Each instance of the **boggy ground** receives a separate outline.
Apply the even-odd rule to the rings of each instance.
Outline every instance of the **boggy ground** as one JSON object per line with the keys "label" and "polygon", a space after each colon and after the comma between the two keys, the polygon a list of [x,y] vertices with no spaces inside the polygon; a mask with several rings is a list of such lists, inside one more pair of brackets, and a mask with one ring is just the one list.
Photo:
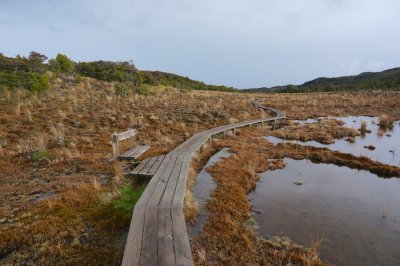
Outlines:
{"label": "boggy ground", "polygon": [[129,226],[130,216],[122,215],[104,203],[106,198],[118,198],[124,181],[121,177],[115,176],[114,166],[109,161],[111,154],[111,133],[138,127],[137,143],[149,143],[151,148],[144,157],[166,153],[196,132],[223,124],[260,117],[260,111],[251,107],[250,96],[242,94],[228,94],[215,92],[181,91],[173,88],[159,87],[149,88],[153,95],[145,96],[134,93],[124,96],[118,96],[114,84],[88,79],[76,84],[67,79],[54,79],[52,91],[45,95],[30,95],[25,91],[0,91],[0,264],[28,264],[109,265],[120,265]]}
{"label": "boggy ground", "polygon": [[174,88],[160,87],[149,88],[153,95],[146,96],[135,93],[119,97],[114,84],[85,78],[77,83],[66,77],[52,79],[52,90],[46,95],[32,95],[23,90],[13,91],[0,90],[0,264],[16,264],[35,265],[39,264],[94,265],[119,265],[122,259],[130,217],[109,207],[108,201],[122,197],[120,189],[125,180],[116,174],[114,167],[109,161],[111,154],[110,134],[134,127],[139,129],[138,142],[151,144],[151,148],[143,157],[156,155],[168,152],[195,133],[203,129],[269,115],[252,107],[251,100],[260,97],[264,103],[289,111],[292,116],[297,107],[305,117],[316,115],[318,110],[329,113],[330,105],[307,110],[308,100],[335,103],[342,97],[348,99],[355,113],[377,115],[384,113],[394,116],[399,113],[400,93],[376,92],[374,97],[370,97],[370,93],[360,94],[326,94],[326,99],[320,94],[282,95],[269,95],[178,90]]}
{"label": "boggy ground", "polygon": [[[400,176],[400,168],[381,164],[364,157],[358,157],[348,154],[343,154],[339,152],[333,152],[325,148],[318,148],[287,143],[275,145],[265,140],[264,136],[275,133],[270,129],[256,128],[242,130],[237,136],[220,139],[214,143],[212,147],[205,150],[205,155],[199,154],[200,158],[209,156],[211,149],[217,150],[223,148],[229,148],[231,156],[211,166],[208,170],[216,182],[217,186],[206,205],[209,215],[200,234],[191,239],[192,249],[196,264],[205,265],[325,265],[318,257],[318,248],[321,243],[317,241],[307,248],[298,245],[285,238],[264,239],[257,237],[249,222],[251,217],[252,207],[246,195],[255,187],[258,180],[258,173],[285,167],[283,158],[288,157],[294,159],[308,159],[314,162],[332,163],[358,169],[364,169],[384,177]],[[187,220],[192,222],[195,215],[192,210]],[[336,125],[333,130],[337,130]],[[200,165],[197,161],[196,166]]]}
{"label": "boggy ground", "polygon": [[315,93],[298,93],[268,94],[261,98],[266,106],[271,106],[285,111],[290,119],[298,119],[303,120],[309,118],[313,118],[331,116],[378,116],[385,113],[396,120],[400,120],[400,106],[398,103],[400,96],[400,92],[380,91],[363,91],[359,92],[337,92]]}

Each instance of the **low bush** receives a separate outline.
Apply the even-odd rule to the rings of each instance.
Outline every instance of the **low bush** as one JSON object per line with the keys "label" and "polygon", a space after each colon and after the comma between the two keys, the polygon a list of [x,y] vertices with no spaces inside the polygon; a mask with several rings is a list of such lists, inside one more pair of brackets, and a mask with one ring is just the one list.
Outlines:
{"label": "low bush", "polygon": [[144,185],[134,188],[131,183],[126,183],[118,188],[116,192],[117,196],[110,200],[103,200],[102,203],[103,207],[106,207],[111,209],[113,213],[124,218],[130,219],[133,209],[143,192],[146,186]]}
{"label": "low bush", "polygon": [[35,161],[41,161],[45,160],[48,156],[48,154],[46,150],[44,149],[40,149],[36,151],[32,154],[32,160]]}

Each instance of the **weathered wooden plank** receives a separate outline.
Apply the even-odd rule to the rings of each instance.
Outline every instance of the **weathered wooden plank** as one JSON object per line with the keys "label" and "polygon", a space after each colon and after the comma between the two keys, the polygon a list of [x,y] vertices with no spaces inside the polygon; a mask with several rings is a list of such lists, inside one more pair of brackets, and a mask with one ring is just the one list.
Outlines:
{"label": "weathered wooden plank", "polygon": [[138,145],[120,155],[117,157],[121,160],[126,159],[129,159],[133,157],[136,152],[140,149],[140,145]]}
{"label": "weathered wooden plank", "polygon": [[156,161],[153,165],[148,172],[149,175],[152,176],[154,175],[160,166],[165,157],[165,155],[160,155],[162,156],[158,156]]}
{"label": "weathered wooden plank", "polygon": [[136,204],[135,207],[144,207],[147,205],[148,201],[151,197],[159,181],[159,178],[163,173],[167,165],[171,158],[168,154],[163,161],[160,166],[158,170],[151,179],[149,183]]}
{"label": "weathered wooden plank", "polygon": [[193,265],[193,260],[187,233],[185,221],[183,213],[183,209],[178,207],[179,208],[172,208],[171,211],[172,219],[173,233],[174,245],[176,265]]}
{"label": "weathered wooden plank", "polygon": [[167,184],[159,204],[159,207],[163,208],[171,206],[172,202],[175,192],[178,180],[179,179],[182,166],[184,157],[182,155],[177,158],[174,167]]}
{"label": "weathered wooden plank", "polygon": [[133,213],[130,226],[123,257],[122,266],[126,266],[139,265],[139,261],[140,257],[143,231],[144,225],[145,213],[145,209],[135,209]]}
{"label": "weathered wooden plank", "polygon": [[147,175],[148,170],[151,168],[156,161],[158,157],[152,157],[147,165],[141,170],[140,170],[138,174],[141,175]]}
{"label": "weathered wooden plank", "polygon": [[157,250],[158,246],[157,242],[158,238],[157,237],[158,233],[157,222],[157,208],[146,208],[144,223],[141,254],[140,255],[140,265],[146,266],[153,265],[157,265]]}
{"label": "weathered wooden plank", "polygon": [[145,159],[141,162],[140,163],[131,173],[132,175],[136,175],[148,164],[151,159],[151,157],[149,157]]}
{"label": "weathered wooden plank", "polygon": [[183,143],[177,147],[177,148],[173,150],[175,151],[179,151],[186,148],[186,147],[191,145],[199,136],[199,135],[203,133],[204,132],[200,132],[195,134]]}
{"label": "weathered wooden plank", "polygon": [[139,157],[150,148],[150,146],[146,144],[144,145],[138,145],[133,148],[133,149],[130,150],[117,157],[121,160],[127,160],[136,159]]}
{"label": "weathered wooden plank", "polygon": [[174,244],[173,237],[172,227],[172,223],[171,208],[158,208],[158,234],[157,238],[158,250],[158,264],[168,266],[172,265],[176,265],[175,258]]}
{"label": "weathered wooden plank", "polygon": [[174,195],[172,203],[172,206],[183,206],[184,197],[186,186],[188,175],[189,168],[190,156],[185,156],[183,160],[182,166],[177,184]]}
{"label": "weathered wooden plank", "polygon": [[169,178],[173,170],[177,157],[173,156],[175,157],[172,157],[167,166],[164,172],[161,177],[160,177],[156,187],[151,197],[148,201],[147,207],[156,207],[158,206],[167,184]]}
{"label": "weathered wooden plank", "polygon": [[130,130],[120,133],[115,133],[112,135],[113,139],[113,143],[115,139],[116,143],[117,142],[121,141],[134,136],[137,134],[137,130],[135,129],[130,129]]}
{"label": "weathered wooden plank", "polygon": [[150,146],[146,144],[142,144],[144,145],[137,145],[141,147],[136,151],[136,152],[134,156],[135,158],[136,159],[142,155],[144,153],[150,148]]}

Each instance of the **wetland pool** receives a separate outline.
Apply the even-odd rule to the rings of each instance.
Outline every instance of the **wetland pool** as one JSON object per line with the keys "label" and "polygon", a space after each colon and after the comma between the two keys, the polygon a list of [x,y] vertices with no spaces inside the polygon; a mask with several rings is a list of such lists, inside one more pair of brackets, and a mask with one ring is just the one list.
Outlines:
{"label": "wetland pool", "polygon": [[209,159],[207,163],[199,173],[196,177],[195,183],[192,189],[193,196],[195,197],[197,201],[199,206],[199,210],[200,214],[197,221],[195,225],[188,227],[188,233],[191,237],[198,234],[207,218],[207,213],[205,209],[205,205],[207,201],[210,197],[211,192],[216,188],[216,184],[214,181],[212,176],[208,173],[207,168],[218,162],[224,158],[228,158],[230,155],[229,150],[226,148],[217,152]]}
{"label": "wetland pool", "polygon": [[383,179],[366,171],[361,171],[329,164],[316,164],[306,160],[296,160],[285,158],[286,167],[280,170],[268,171],[262,174],[255,190],[248,195],[255,209],[261,211],[255,214],[255,219],[258,225],[258,232],[262,237],[287,236],[295,242],[310,247],[313,240],[322,240],[319,252],[322,259],[334,265],[400,265],[400,178]]}
{"label": "wetland pool", "polygon": [[[344,122],[344,127],[352,127],[358,130],[361,126],[362,121],[366,121],[368,130],[371,130],[371,133],[368,133],[363,136],[357,136],[354,143],[350,143],[344,139],[336,139],[334,143],[330,144],[324,144],[314,141],[307,141],[303,142],[295,140],[286,140],[271,136],[264,137],[271,143],[276,144],[281,142],[288,143],[293,143],[317,147],[324,147],[334,151],[339,151],[343,153],[349,153],[358,156],[365,156],[371,159],[382,163],[396,166],[400,166],[400,126],[399,121],[395,121],[393,128],[384,131],[380,129],[378,125],[379,119],[375,117],[358,116],[360,117],[331,117],[340,120]],[[365,146],[373,145],[376,150],[370,150],[364,147]]]}

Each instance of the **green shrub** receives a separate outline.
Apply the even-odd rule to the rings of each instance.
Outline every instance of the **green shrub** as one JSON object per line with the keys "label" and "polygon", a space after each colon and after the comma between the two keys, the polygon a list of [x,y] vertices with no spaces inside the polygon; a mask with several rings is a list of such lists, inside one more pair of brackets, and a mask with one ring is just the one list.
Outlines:
{"label": "green shrub", "polygon": [[48,156],[48,154],[46,150],[44,149],[40,149],[36,151],[32,154],[32,160],[35,161],[41,161],[45,160]]}
{"label": "green shrub", "polygon": [[49,70],[50,70],[56,73],[65,73],[70,74],[73,72],[74,68],[74,64],[72,60],[71,60],[65,55],[59,53],[56,57],[57,58],[49,60],[48,66]]}
{"label": "green shrub", "polygon": [[133,209],[136,203],[139,199],[143,192],[145,188],[145,186],[141,186],[135,189],[133,187],[130,183],[127,183],[121,187],[117,190],[119,197],[110,203],[109,204],[110,207],[118,214],[125,218],[127,218],[131,217]]}
{"label": "green shrub", "polygon": [[128,95],[131,90],[130,86],[128,84],[124,83],[117,83],[115,87],[116,87],[116,94],[121,96]]}
{"label": "green shrub", "polygon": [[146,85],[143,84],[141,85],[136,89],[138,90],[136,90],[139,95],[143,95],[147,96],[151,94]]}

